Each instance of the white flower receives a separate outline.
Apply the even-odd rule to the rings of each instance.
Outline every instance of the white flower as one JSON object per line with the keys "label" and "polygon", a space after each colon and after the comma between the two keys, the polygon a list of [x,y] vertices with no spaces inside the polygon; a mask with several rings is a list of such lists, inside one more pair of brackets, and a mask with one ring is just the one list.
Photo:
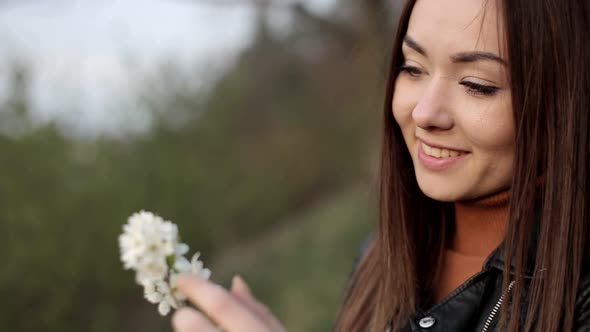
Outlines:
{"label": "white flower", "polygon": [[182,274],[189,274],[200,277],[204,279],[209,279],[210,275],[211,275],[211,271],[203,266],[203,262],[199,260],[200,253],[198,252],[193,255],[193,256],[190,262],[185,257],[181,256],[176,258],[176,261],[174,266],[175,270]]}
{"label": "white flower", "polygon": [[149,302],[154,304],[158,303],[162,301],[166,292],[168,285],[163,281],[152,281],[145,284],[144,289],[144,296]]}
{"label": "white flower", "polygon": [[137,266],[136,275],[136,282],[141,285],[144,285],[153,281],[158,281],[163,280],[166,278],[168,271],[168,267],[164,258],[159,260],[154,259],[141,264]]}
{"label": "white flower", "polygon": [[145,270],[145,274],[152,278],[161,278],[165,275],[161,272],[166,263],[167,257],[175,255],[177,250],[177,243],[178,229],[176,225],[157,216],[150,212],[142,211],[132,215],[129,219],[127,224],[123,226],[123,233],[119,237],[119,242],[121,254],[121,259],[124,264],[125,269]]}
{"label": "white flower", "polygon": [[193,255],[193,256],[191,260],[191,274],[194,275],[198,276],[204,279],[209,279],[211,274],[211,271],[203,266],[203,262],[198,259],[200,255],[199,251]]}
{"label": "white flower", "polygon": [[171,294],[174,299],[179,303],[183,304],[186,299],[186,296],[180,292],[177,286],[177,278],[179,274],[171,274],[170,279],[170,284]]}
{"label": "white flower", "polygon": [[182,273],[190,273],[191,269],[191,263],[183,256],[178,256],[180,257],[176,257],[176,262],[175,260],[174,268],[177,272]]}
{"label": "white flower", "polygon": [[183,243],[178,243],[176,246],[175,252],[177,257],[185,255],[189,250],[189,246]]}
{"label": "white flower", "polygon": [[140,232],[135,231],[128,225],[124,225],[124,233],[119,236],[119,243],[121,254],[121,260],[123,261],[125,269],[130,269],[136,267],[139,261],[144,250],[144,246],[143,239]]}
{"label": "white flower", "polygon": [[144,286],[144,296],[150,302],[158,305],[158,310],[161,315],[167,315],[172,308],[176,309],[184,304],[186,297],[177,288],[176,284],[178,274],[188,274],[200,277],[208,280],[212,272],[203,266],[203,262],[198,259],[200,254],[196,253],[189,262],[184,255],[188,253],[190,247],[183,243],[179,243],[178,227],[170,221],[166,221],[160,217],[150,212],[141,211],[130,216],[123,228],[123,232],[119,237],[120,255],[125,269],[133,269],[136,273],[136,282]]}
{"label": "white flower", "polygon": [[176,300],[170,288],[166,282],[162,281],[156,281],[148,283],[144,286],[144,295],[146,299],[150,302],[158,305],[158,310],[161,315],[165,316],[169,313],[172,308],[178,308],[179,300]]}

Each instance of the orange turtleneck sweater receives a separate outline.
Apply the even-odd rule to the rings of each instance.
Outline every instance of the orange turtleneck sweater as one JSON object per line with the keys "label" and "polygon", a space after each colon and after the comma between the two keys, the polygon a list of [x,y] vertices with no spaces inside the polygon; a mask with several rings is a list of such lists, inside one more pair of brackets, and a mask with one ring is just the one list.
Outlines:
{"label": "orange turtleneck sweater", "polygon": [[488,256],[503,241],[508,214],[508,190],[476,200],[455,203],[454,235],[445,252],[443,269],[435,288],[434,297],[435,303],[440,302],[455,289],[472,276],[481,271],[483,263]]}

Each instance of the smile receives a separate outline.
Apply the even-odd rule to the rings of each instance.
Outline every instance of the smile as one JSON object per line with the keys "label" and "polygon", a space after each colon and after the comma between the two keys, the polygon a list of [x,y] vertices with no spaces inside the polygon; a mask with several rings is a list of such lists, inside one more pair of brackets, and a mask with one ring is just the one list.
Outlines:
{"label": "smile", "polygon": [[422,148],[425,154],[432,157],[439,158],[445,158],[461,156],[461,155],[465,154],[465,152],[454,150],[444,148],[440,148],[432,147],[422,142]]}
{"label": "smile", "polygon": [[433,147],[421,141],[418,151],[418,159],[423,166],[433,171],[442,171],[452,167],[455,167],[469,157],[470,152],[462,151],[439,147]]}

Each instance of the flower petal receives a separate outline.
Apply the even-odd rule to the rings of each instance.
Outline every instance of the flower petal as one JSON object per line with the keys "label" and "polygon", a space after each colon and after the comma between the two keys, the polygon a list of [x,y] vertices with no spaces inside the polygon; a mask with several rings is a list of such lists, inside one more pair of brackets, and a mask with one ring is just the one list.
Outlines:
{"label": "flower petal", "polygon": [[176,254],[181,256],[187,254],[189,250],[189,246],[187,244],[183,243],[178,243],[176,246]]}
{"label": "flower petal", "polygon": [[167,301],[162,301],[158,306],[158,310],[160,314],[160,315],[165,316],[170,312],[171,308]]}
{"label": "flower petal", "polygon": [[145,293],[144,295],[145,297],[148,301],[149,302],[154,304],[162,302],[163,296],[161,293],[153,292],[150,293]]}
{"label": "flower petal", "polygon": [[179,272],[184,273],[191,271],[191,263],[185,257],[181,256],[177,257],[176,256],[176,261],[173,268]]}
{"label": "flower petal", "polygon": [[211,271],[208,269],[206,268],[202,270],[200,276],[204,279],[208,280],[209,279],[211,275]]}

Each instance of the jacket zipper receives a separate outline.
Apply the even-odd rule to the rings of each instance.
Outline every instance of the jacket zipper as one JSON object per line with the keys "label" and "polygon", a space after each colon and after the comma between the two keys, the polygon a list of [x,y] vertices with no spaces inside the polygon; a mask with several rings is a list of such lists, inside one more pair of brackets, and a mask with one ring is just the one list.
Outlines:
{"label": "jacket zipper", "polygon": [[[481,332],[488,332],[488,331],[493,320],[499,310],[500,309],[506,294],[502,294],[500,298],[495,305],[487,319]],[[514,285],[515,281],[513,281],[515,280],[511,281],[508,287],[508,294],[510,293]],[[390,332],[391,330],[391,326],[388,326],[385,331],[386,332]]]}
{"label": "jacket zipper", "polygon": [[[482,330],[482,332],[487,332],[494,318],[501,307],[501,306],[506,294],[502,294],[502,295],[498,301],[495,305],[487,319]],[[508,287],[508,291],[507,294],[509,294],[514,286],[515,280],[511,281]]]}

